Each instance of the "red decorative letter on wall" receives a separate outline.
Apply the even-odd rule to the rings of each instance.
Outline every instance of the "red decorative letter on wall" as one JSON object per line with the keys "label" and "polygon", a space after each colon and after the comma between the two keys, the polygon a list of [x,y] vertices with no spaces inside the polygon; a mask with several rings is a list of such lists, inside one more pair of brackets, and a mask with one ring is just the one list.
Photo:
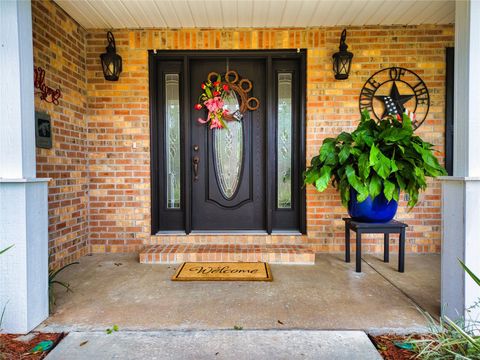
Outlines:
{"label": "red decorative letter on wall", "polygon": [[39,90],[34,93],[40,95],[40,99],[52,104],[59,105],[59,100],[58,100],[61,96],[61,89],[55,89],[55,90],[51,88],[45,84],[45,71],[40,67],[36,67],[38,68],[34,68],[34,87]]}

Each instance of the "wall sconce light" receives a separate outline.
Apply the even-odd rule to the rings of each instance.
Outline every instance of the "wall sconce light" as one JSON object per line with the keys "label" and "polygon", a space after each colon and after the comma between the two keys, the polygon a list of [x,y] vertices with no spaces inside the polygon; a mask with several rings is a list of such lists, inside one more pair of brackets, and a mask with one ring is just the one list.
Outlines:
{"label": "wall sconce light", "polygon": [[348,79],[349,74],[351,66],[352,59],[354,54],[348,51],[347,50],[348,46],[345,42],[346,38],[346,28],[342,32],[340,40],[339,52],[337,52],[332,56],[333,60],[333,70],[335,74],[335,80],[343,80]]}
{"label": "wall sconce light", "polygon": [[115,40],[113,34],[109,31],[107,35],[108,44],[106,48],[107,52],[100,55],[102,66],[104,76],[106,80],[111,81],[117,81],[122,70],[122,60],[121,56],[116,53]]}

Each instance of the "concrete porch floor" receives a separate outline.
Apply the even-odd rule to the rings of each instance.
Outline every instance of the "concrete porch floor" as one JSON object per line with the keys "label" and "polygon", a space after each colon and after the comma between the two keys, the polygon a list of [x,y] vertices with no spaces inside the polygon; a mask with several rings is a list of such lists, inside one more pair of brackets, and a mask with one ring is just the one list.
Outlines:
{"label": "concrete porch floor", "polygon": [[173,282],[169,280],[177,267],[173,265],[152,265],[140,264],[136,254],[106,254],[87,256],[80,259],[80,264],[67,269],[59,276],[60,280],[69,282],[73,291],[68,293],[58,286],[56,290],[56,304],[53,315],[38,329],[44,331],[91,331],[102,330],[115,324],[122,330],[158,330],[231,329],[236,325],[248,329],[355,329],[381,333],[393,330],[400,333],[425,330],[426,320],[417,309],[417,305],[436,316],[439,312],[439,297],[440,257],[436,255],[406,255],[406,272],[402,274],[396,272],[396,258],[392,256],[390,264],[384,264],[377,256],[364,255],[363,273],[357,274],[354,270],[354,263],[344,263],[342,254],[322,254],[316,256],[316,264],[312,266],[292,265],[271,265],[274,282]]}

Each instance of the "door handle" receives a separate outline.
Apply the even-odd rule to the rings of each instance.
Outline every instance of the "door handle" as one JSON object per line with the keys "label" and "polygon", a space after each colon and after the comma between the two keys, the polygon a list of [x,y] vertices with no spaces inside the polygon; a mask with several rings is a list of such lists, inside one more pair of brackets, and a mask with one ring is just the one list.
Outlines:
{"label": "door handle", "polygon": [[192,159],[193,167],[194,177],[194,181],[196,181],[198,180],[198,176],[199,166],[200,158],[198,156],[194,156]]}

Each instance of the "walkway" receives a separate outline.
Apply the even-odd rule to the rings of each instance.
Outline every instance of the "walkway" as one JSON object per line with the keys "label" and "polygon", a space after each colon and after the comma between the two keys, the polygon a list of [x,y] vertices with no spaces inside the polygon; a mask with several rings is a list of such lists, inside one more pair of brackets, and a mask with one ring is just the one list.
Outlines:
{"label": "walkway", "polygon": [[188,332],[174,331],[168,331],[148,333],[142,332],[121,332],[108,335],[104,333],[71,333],[47,356],[46,360],[83,360],[88,359],[103,360],[107,359],[150,360],[158,359],[165,360],[175,360],[193,359],[197,360],[226,359],[246,360],[251,359],[283,359],[287,360],[298,359],[333,360],[381,360],[381,357],[364,332],[354,331],[282,331],[278,330],[264,331],[193,331]]}

